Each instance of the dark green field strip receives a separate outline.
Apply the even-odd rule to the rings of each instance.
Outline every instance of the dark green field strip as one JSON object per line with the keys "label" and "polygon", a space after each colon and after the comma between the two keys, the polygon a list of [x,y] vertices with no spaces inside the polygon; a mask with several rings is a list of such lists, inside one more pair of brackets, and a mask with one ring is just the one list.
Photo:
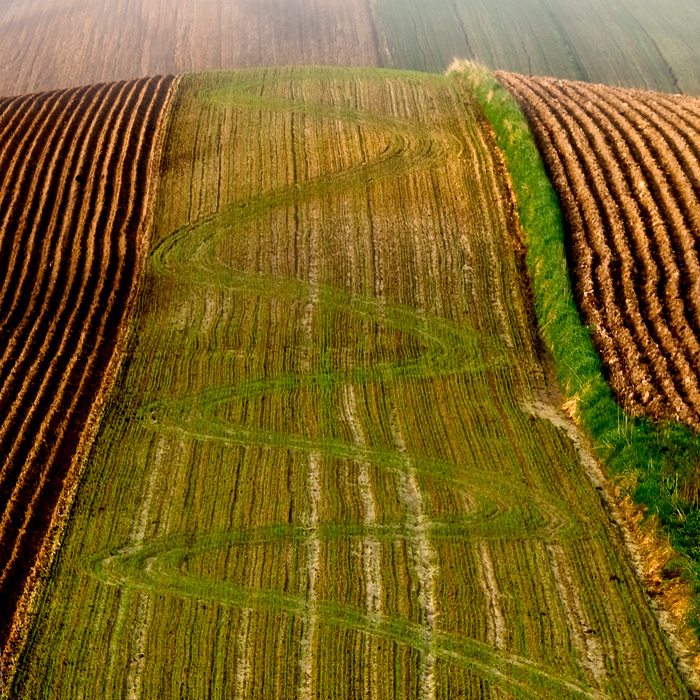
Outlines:
{"label": "dark green field strip", "polygon": [[[521,698],[613,698],[642,687],[647,697],[687,697],[648,607],[613,609],[613,572],[628,586],[639,586],[630,571],[617,568],[621,547],[559,416],[547,398],[546,374],[520,278],[519,239],[508,190],[473,102],[445,78],[299,69],[191,76],[183,81],[166,156],[158,229],[130,353],[74,509],[73,518],[15,686],[34,697],[233,698]],[[606,638],[604,649],[622,671],[620,682],[600,673],[578,626],[578,614],[620,629],[621,646]],[[586,579],[577,568],[588,557],[597,565]],[[651,673],[640,661],[642,648],[650,652]]]}
{"label": "dark green field strip", "polygon": [[506,70],[527,75],[547,75],[569,79],[671,92],[700,93],[697,58],[692,49],[696,41],[692,28],[700,19],[697,7],[689,0],[679,3],[654,0],[623,0],[613,3],[596,0],[587,0],[573,4],[565,0],[436,0],[428,5],[418,0],[376,0],[376,13],[386,37],[393,68],[442,72],[456,59],[474,60],[492,69]]}
{"label": "dark green field strip", "polygon": [[380,0],[377,4],[377,12],[383,23],[394,65],[406,69],[443,72],[454,58],[467,58],[479,60],[489,66],[513,65],[521,72],[532,70],[539,74],[574,76],[580,70],[553,16],[541,2],[531,1],[516,4],[505,0],[493,2],[474,0],[440,1],[429,6],[416,2],[399,2],[395,0]]}

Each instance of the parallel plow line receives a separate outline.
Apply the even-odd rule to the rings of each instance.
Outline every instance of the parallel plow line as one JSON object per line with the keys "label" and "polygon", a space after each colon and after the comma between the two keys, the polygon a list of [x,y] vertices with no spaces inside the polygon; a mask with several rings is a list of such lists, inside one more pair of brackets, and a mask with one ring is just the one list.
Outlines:
{"label": "parallel plow line", "polygon": [[5,174],[4,182],[14,182],[15,187],[5,187],[0,194],[0,205],[7,214],[3,216],[0,263],[2,274],[2,294],[3,312],[11,301],[5,291],[10,285],[11,277],[17,278],[21,270],[17,268],[16,261],[19,253],[14,240],[7,232],[16,227],[22,244],[24,236],[31,236],[31,230],[22,230],[19,224],[25,210],[23,206],[33,183],[35,161],[41,157],[42,145],[54,146],[59,143],[67,125],[63,122],[79,94],[78,90],[59,93],[52,99],[44,99],[40,109],[28,99],[20,103],[12,116],[19,119],[8,119],[6,124],[11,136],[4,142],[1,164]]}
{"label": "parallel plow line", "polygon": [[[602,296],[596,299],[610,338],[616,343],[618,356],[626,370],[624,377],[632,376],[631,386],[619,383],[616,387],[619,393],[632,391],[636,386],[654,395],[657,384],[661,383],[666,395],[677,401],[681,400],[669,376],[667,355],[654,337],[653,328],[649,328],[635,293],[634,262],[625,238],[625,227],[634,232],[642,227],[642,218],[636,206],[632,205],[624,218],[614,200],[606,196],[608,192],[605,172],[612,172],[611,181],[622,188],[626,188],[617,160],[607,152],[603,136],[596,132],[595,144],[590,144],[584,139],[572,139],[575,155],[582,167],[576,186],[570,188],[579,198],[583,219],[582,232],[589,244],[593,254],[586,257],[588,261],[598,260],[594,273]],[[568,113],[568,104],[556,114],[575,132],[577,125]],[[621,270],[623,302],[619,301],[616,287],[618,266]],[[652,375],[645,371],[645,357],[652,365]],[[656,321],[660,315],[660,303],[654,308]],[[632,202],[629,193],[620,194]],[[598,158],[606,159],[602,165],[598,163]],[[611,235],[606,238],[605,231],[610,231]],[[640,246],[647,241],[641,238]]]}
{"label": "parallel plow line", "polygon": [[[96,418],[97,401],[102,400],[108,370],[114,372],[115,351],[122,341],[142,265],[148,198],[140,179],[147,176],[156,127],[172,82],[171,77],[119,83],[29,97],[12,103],[0,115],[0,125],[7,124],[17,149],[6,148],[0,156],[8,162],[0,192],[3,204],[0,226],[0,250],[7,252],[0,300],[2,352],[0,359],[0,530],[0,594],[7,603],[0,630],[0,643],[6,644],[12,623],[12,615],[40,551],[51,540],[50,525],[65,482],[82,443],[94,428],[85,421]],[[35,117],[16,119],[25,112]]]}
{"label": "parallel plow line", "polygon": [[[598,121],[614,141],[616,154],[634,185],[644,219],[650,223],[654,237],[651,242],[662,262],[663,273],[660,277],[654,274],[652,284],[645,283],[642,298],[648,308],[657,300],[653,294],[654,287],[663,289],[662,308],[668,318],[668,330],[662,325],[657,332],[661,345],[670,356],[679,389],[689,405],[697,406],[699,394],[697,373],[689,365],[686,359],[700,356],[700,345],[690,325],[688,305],[697,307],[698,301],[684,295],[681,282],[683,278],[697,284],[700,268],[690,227],[694,226],[699,230],[697,217],[686,224],[681,209],[684,202],[692,212],[692,197],[697,207],[698,199],[690,195],[677,161],[661,136],[656,138],[651,128],[646,135],[642,130],[648,127],[646,120],[633,118],[637,100],[630,101],[632,115],[628,118],[625,103],[612,95],[608,107],[602,98],[600,110],[595,110]],[[579,99],[589,99],[595,95],[585,88],[579,92]],[[655,310],[650,316],[657,317]],[[643,184],[647,182],[648,192]]]}
{"label": "parallel plow line", "polygon": [[693,427],[700,429],[700,261],[696,240],[700,230],[700,124],[694,115],[699,106],[691,99],[542,78],[531,78],[500,72],[497,77],[516,96],[530,122],[560,198],[571,235],[572,276],[580,310],[589,326],[618,400],[634,414],[646,414],[658,419],[676,418]]}

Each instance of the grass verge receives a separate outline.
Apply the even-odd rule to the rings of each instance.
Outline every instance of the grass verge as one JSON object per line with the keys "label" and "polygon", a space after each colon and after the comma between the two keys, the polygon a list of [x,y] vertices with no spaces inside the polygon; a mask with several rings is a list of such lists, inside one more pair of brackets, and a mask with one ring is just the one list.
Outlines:
{"label": "grass verge", "polygon": [[518,211],[527,239],[527,263],[533,282],[537,316],[544,340],[553,355],[558,379],[572,413],[592,439],[597,456],[606,466],[610,474],[645,512],[647,519],[658,522],[681,559],[669,557],[659,574],[662,580],[669,582],[681,575],[692,587],[695,601],[687,615],[687,621],[700,639],[700,517],[698,490],[700,486],[700,438],[678,422],[658,423],[625,415],[615,401],[607,384],[587,328],[582,324],[573,298],[564,245],[564,225],[558,201],[525,118],[515,100],[486,69],[471,63],[459,63],[450,68],[477,96],[494,130],[498,146],[503,151],[518,202]]}

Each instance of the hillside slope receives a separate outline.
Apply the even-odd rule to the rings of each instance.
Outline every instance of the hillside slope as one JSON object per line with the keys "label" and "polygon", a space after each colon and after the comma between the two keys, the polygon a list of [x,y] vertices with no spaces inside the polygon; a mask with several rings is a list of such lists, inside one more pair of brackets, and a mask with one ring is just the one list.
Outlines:
{"label": "hillside slope", "polygon": [[684,698],[688,696],[621,541],[593,482],[597,470],[575,428],[557,411],[558,399],[537,337],[522,257],[521,232],[500,155],[474,97],[448,78],[386,72],[287,69],[187,76],[179,89],[169,136],[151,254],[128,360],[91,456],[61,551],[14,684],[15,697],[264,698]]}

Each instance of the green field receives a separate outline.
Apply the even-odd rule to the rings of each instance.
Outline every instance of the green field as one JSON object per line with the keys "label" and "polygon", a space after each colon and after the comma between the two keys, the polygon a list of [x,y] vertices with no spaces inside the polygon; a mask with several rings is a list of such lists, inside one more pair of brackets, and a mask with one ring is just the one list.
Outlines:
{"label": "green field", "polygon": [[394,67],[442,73],[457,58],[474,60],[494,69],[502,69],[529,75],[550,75],[556,77],[672,92],[700,93],[700,63],[697,53],[697,28],[700,24],[700,7],[689,0],[674,2],[667,0],[578,0],[433,0],[429,3],[419,0],[375,0],[375,13],[386,36]]}
{"label": "green field", "polygon": [[321,69],[280,69],[184,76],[169,131],[148,271],[126,362],[84,474],[65,537],[13,685],[16,698],[406,698],[689,698],[649,605],[589,474],[592,467],[581,438],[556,408],[560,402],[534,324],[520,229],[506,175],[479,105],[454,79],[419,74]]}

